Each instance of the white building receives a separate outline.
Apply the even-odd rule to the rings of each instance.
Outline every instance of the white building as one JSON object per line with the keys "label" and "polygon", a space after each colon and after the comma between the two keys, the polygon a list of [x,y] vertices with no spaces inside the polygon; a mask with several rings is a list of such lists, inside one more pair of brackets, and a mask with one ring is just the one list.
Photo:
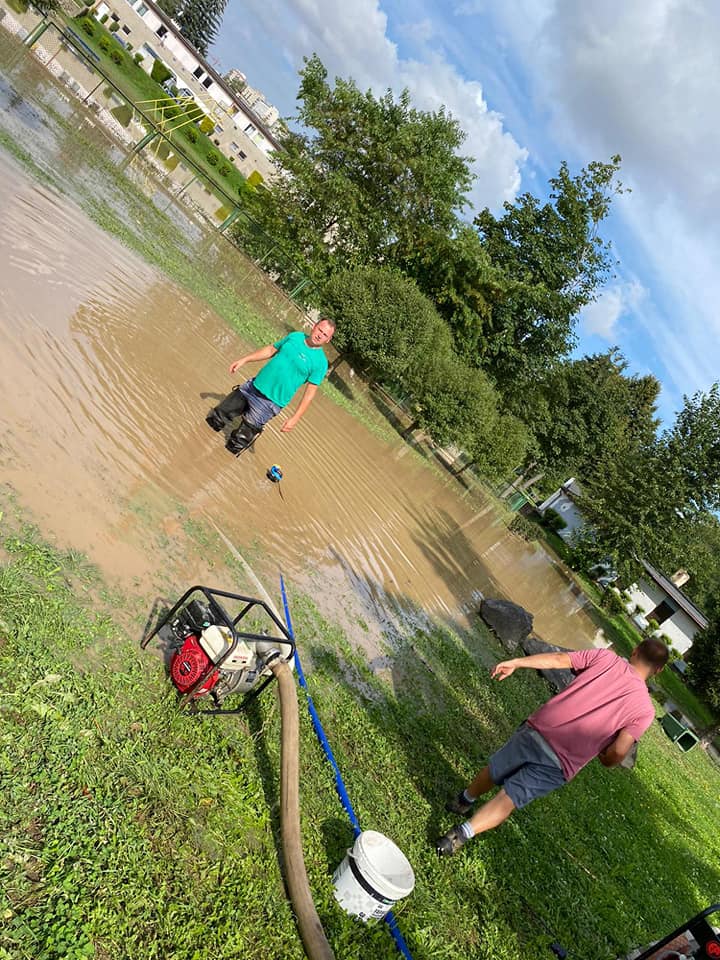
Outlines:
{"label": "white building", "polygon": [[576,478],[571,478],[537,507],[538,511],[544,515],[546,510],[551,509],[557,512],[566,523],[565,527],[557,531],[559,536],[568,543],[585,522],[575,500],[581,496],[581,489]]}
{"label": "white building", "polygon": [[174,76],[174,84],[183,96],[192,96],[216,123],[211,139],[224,155],[236,165],[246,177],[257,171],[265,181],[276,171],[271,154],[281,148],[265,120],[246,103],[182,35],[176,24],[151,0],[102,0],[93,12],[98,19],[105,15],[120,26],[115,37],[144,56],[141,66],[150,74],[154,60],[161,60]]}
{"label": "white building", "polygon": [[629,588],[630,602],[628,606],[630,613],[639,607],[646,621],[654,620],[658,623],[660,633],[667,637],[672,647],[682,654],[690,648],[696,633],[708,626],[708,620],[689,598],[684,595],[680,589],[689,579],[685,571],[679,571],[669,578],[643,560],[642,562],[646,575]]}

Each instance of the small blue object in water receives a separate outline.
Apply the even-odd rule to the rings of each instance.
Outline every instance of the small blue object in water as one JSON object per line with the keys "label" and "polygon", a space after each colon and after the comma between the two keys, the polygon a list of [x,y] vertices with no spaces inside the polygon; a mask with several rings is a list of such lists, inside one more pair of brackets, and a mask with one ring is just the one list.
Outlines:
{"label": "small blue object in water", "polygon": [[266,475],[271,481],[276,483],[281,481],[283,479],[283,475],[282,471],[278,465],[272,465],[268,470]]}

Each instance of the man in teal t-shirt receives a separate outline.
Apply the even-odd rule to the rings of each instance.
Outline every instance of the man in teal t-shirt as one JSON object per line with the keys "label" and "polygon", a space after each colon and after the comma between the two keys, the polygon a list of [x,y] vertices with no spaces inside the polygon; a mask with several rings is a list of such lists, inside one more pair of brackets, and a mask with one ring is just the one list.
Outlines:
{"label": "man in teal t-shirt", "polygon": [[227,448],[237,454],[251,444],[267,422],[289,403],[299,388],[305,383],[305,389],[296,412],[281,426],[281,432],[287,432],[293,429],[308,409],[328,369],[328,363],[321,346],[330,341],[335,331],[335,322],[324,317],[314,324],[308,335],[300,331],[291,333],[273,344],[264,347],[233,362],[230,367],[230,374],[236,373],[246,363],[268,360],[257,375],[238,387],[210,412],[206,420],[217,432],[242,413],[244,423],[229,436]]}

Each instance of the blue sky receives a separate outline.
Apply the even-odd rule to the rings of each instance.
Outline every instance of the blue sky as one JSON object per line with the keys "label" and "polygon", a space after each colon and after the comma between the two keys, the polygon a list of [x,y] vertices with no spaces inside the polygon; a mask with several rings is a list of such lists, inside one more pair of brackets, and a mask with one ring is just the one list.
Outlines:
{"label": "blue sky", "polygon": [[543,197],[547,181],[564,158],[575,171],[588,162],[618,153],[623,157],[622,181],[632,190],[617,200],[605,230],[620,266],[601,297],[581,318],[579,352],[593,352],[618,344],[637,373],[653,372],[663,385],[659,411],[668,422],[685,394],[707,389],[720,375],[720,234],[720,3],[708,0],[452,0],[229,0],[221,36],[210,52],[222,69],[238,68],[286,115],[293,114],[301,57],[317,52],[332,75],[352,76],[362,88],[399,90],[407,85],[418,108],[433,109],[445,104],[467,132],[466,152],[475,157],[476,182],[471,199],[475,209],[488,204],[495,211],[525,189]]}

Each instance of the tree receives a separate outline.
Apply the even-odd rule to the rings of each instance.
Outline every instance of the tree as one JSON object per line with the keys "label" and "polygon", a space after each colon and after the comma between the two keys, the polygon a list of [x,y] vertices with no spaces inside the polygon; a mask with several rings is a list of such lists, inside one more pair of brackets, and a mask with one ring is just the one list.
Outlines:
{"label": "tree", "polygon": [[595,474],[604,460],[626,445],[634,446],[651,444],[657,432],[656,404],[661,386],[654,376],[627,376],[627,360],[615,347],[605,352],[558,364],[519,397],[508,398],[507,405],[525,420],[535,439],[534,458],[547,475],[546,483],[553,488],[573,474],[583,481]]}
{"label": "tree", "polygon": [[346,357],[366,371],[373,378],[416,394],[438,356],[450,353],[451,338],[446,326],[436,312],[432,303],[420,292],[415,284],[399,272],[387,267],[370,266],[338,271],[324,287],[323,300],[326,309],[339,323],[335,339],[336,346]]}
{"label": "tree", "polygon": [[699,392],[690,397],[684,397],[684,405],[677,417],[673,427],[666,436],[667,458],[681,475],[687,502],[698,510],[720,510],[720,385],[716,382],[707,393]]}
{"label": "tree", "polygon": [[720,618],[716,613],[706,629],[698,632],[695,637],[691,648],[686,657],[690,667],[688,678],[691,684],[716,710],[720,710]]}
{"label": "tree", "polygon": [[512,203],[505,203],[503,216],[497,219],[487,208],[479,213],[474,222],[493,270],[494,283],[489,299],[493,309],[476,342],[457,344],[470,361],[482,364],[505,391],[529,383],[556,360],[570,352],[575,342],[575,327],[580,310],[596,298],[613,265],[608,244],[599,236],[599,226],[608,215],[613,197],[624,189],[617,179],[621,157],[613,156],[609,163],[593,162],[573,177],[564,161],[557,176],[551,179],[549,200],[544,204],[527,192]]}
{"label": "tree", "polygon": [[219,31],[227,0],[185,0],[176,14],[175,19],[183,35],[197,50],[202,56],[206,56],[209,46],[214,42]]}
{"label": "tree", "polygon": [[158,5],[166,15],[177,22],[182,6],[182,0],[158,0]]}
{"label": "tree", "polygon": [[316,55],[306,60],[301,75],[296,118],[304,132],[284,135],[276,159],[282,173],[260,196],[252,212],[264,230],[292,249],[307,262],[307,272],[322,283],[338,268],[388,262],[396,245],[407,250],[424,229],[453,232],[472,180],[467,159],[457,154],[465,137],[458,124],[445,111],[423,112],[412,108],[407,90],[395,98],[391,91],[378,98],[370,92],[361,92],[351,80],[336,79],[333,86],[328,82],[326,69]]}
{"label": "tree", "polygon": [[161,85],[171,78],[173,74],[163,61],[159,59],[154,59],[151,70],[151,78]]}

